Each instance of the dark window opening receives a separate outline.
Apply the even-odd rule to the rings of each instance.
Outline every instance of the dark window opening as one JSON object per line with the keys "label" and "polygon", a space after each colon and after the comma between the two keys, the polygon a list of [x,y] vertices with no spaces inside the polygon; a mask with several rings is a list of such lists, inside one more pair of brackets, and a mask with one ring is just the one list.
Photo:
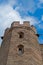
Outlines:
{"label": "dark window opening", "polygon": [[19,48],[19,51],[22,51],[22,48]]}
{"label": "dark window opening", "polygon": [[24,46],[22,45],[18,45],[18,51],[19,55],[22,55],[24,52]]}
{"label": "dark window opening", "polygon": [[24,37],[24,33],[23,32],[19,32],[19,38],[23,38]]}

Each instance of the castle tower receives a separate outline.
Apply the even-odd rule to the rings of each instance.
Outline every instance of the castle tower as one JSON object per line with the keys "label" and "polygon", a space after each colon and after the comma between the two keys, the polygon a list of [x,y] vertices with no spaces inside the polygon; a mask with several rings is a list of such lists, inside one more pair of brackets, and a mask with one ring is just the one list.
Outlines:
{"label": "castle tower", "polygon": [[40,49],[37,38],[36,33],[36,31],[34,27],[29,25],[31,24],[27,21],[26,21],[22,24],[21,24],[17,21],[18,22],[13,22],[11,25],[11,27],[6,29],[5,32],[3,40],[1,47],[0,58],[0,65],[42,65],[42,61]]}

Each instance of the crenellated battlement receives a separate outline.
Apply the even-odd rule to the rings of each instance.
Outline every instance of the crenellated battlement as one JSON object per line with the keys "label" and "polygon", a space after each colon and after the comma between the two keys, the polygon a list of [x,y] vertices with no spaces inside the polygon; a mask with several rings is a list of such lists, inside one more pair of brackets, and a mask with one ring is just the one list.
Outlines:
{"label": "crenellated battlement", "polygon": [[23,23],[23,27],[24,26],[30,27],[30,22],[28,21],[24,21]]}
{"label": "crenellated battlement", "polygon": [[34,26],[32,24],[31,26],[29,21],[24,21],[23,24],[19,24],[21,23],[19,21],[15,21],[11,24],[11,28],[14,27],[30,27],[35,33],[36,31],[36,30]]}
{"label": "crenellated battlement", "polygon": [[14,21],[11,25],[11,27],[6,29],[5,32],[6,35],[9,31],[10,30],[11,32],[12,28],[17,28],[17,27],[21,28],[25,28],[29,30],[29,29],[33,31],[35,34],[36,32],[36,30],[34,26],[32,24],[31,26],[29,21],[24,21],[23,24],[19,24],[21,23],[18,21]]}
{"label": "crenellated battlement", "polygon": [[36,33],[36,30],[34,26],[29,24],[31,23],[28,21],[24,21],[23,24],[19,24],[21,23],[18,21],[14,21],[11,25],[11,27],[10,28],[6,28],[4,35],[5,37],[8,33],[9,35],[9,31],[10,32],[15,28],[23,28],[29,30],[33,31],[30,33],[34,32],[32,33]]}
{"label": "crenellated battlement", "polygon": [[18,21],[14,21],[11,25],[11,27],[20,26],[25,26],[29,27],[30,26],[30,22],[28,21],[24,21],[23,24],[19,24],[21,23]]}
{"label": "crenellated battlement", "polygon": [[14,21],[11,25],[11,27],[19,26],[20,24],[20,22],[18,21]]}

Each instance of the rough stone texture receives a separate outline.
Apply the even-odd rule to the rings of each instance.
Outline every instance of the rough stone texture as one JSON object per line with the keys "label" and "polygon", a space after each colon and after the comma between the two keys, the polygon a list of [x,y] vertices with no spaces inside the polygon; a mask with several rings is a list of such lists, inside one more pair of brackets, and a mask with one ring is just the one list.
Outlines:
{"label": "rough stone texture", "polygon": [[9,48],[11,36],[11,31],[10,33],[6,33],[3,40],[1,47],[0,54],[0,65],[6,65],[7,59]]}
{"label": "rough stone texture", "polygon": [[43,44],[40,44],[40,47],[42,59],[42,65],[43,63]]}
{"label": "rough stone texture", "polygon": [[[19,22],[14,22],[11,24],[11,28],[7,28],[5,31],[4,38],[1,46],[0,57],[0,65],[42,65],[42,57],[40,49],[40,45],[38,43],[37,36],[35,35],[36,31],[34,27],[33,26],[29,26],[31,25],[27,22],[22,23],[24,24],[19,24]],[[20,44],[24,46],[24,53],[21,55],[18,54],[19,50],[18,49],[18,45],[20,45]],[[23,38],[19,38],[19,32],[23,32],[24,33],[24,37]]]}

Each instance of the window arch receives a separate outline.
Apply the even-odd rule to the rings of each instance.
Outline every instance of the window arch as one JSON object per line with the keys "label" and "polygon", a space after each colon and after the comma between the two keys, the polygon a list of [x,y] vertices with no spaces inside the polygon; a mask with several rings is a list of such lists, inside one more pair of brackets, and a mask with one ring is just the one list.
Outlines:
{"label": "window arch", "polygon": [[23,32],[19,32],[19,38],[23,38],[24,37],[24,33]]}
{"label": "window arch", "polygon": [[20,44],[19,46],[18,44],[18,54],[21,55],[24,53],[24,46]]}

